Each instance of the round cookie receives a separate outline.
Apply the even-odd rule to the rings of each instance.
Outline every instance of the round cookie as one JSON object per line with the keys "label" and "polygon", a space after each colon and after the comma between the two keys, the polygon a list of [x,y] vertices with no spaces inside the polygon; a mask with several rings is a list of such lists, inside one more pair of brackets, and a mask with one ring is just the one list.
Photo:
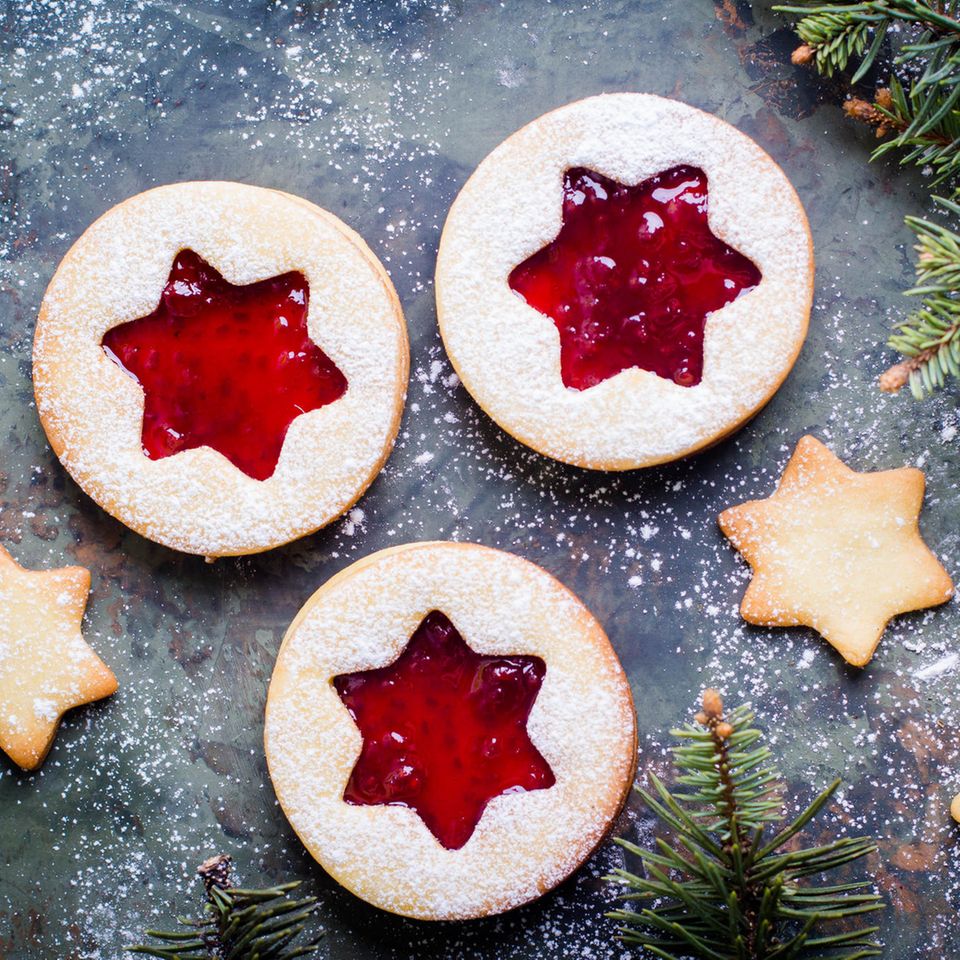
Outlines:
{"label": "round cookie", "polygon": [[[620,93],[580,100],[541,116],[508,138],[483,160],[453,203],[442,234],[436,272],[437,316],[445,347],[463,384],[486,413],[517,440],[548,456],[589,469],[624,470],[668,462],[710,446],[744,424],[769,400],[791,370],[806,336],[813,293],[814,261],[809,227],[801,202],[781,169],[755,142],[720,119],[676,101],[646,94]],[[583,174],[624,191],[640,189],[667,173],[688,170],[704,175],[708,188],[705,214],[713,237],[750,261],[760,273],[760,281],[717,309],[708,309],[702,328],[702,378],[692,386],[626,362],[620,371],[578,390],[564,384],[562,316],[547,316],[511,288],[517,269],[560,238],[570,207],[582,203],[583,195],[571,192],[570,176]],[[592,264],[576,263],[567,271],[586,269],[585,298],[597,295],[588,270],[616,270],[611,258],[597,256]],[[632,275],[621,282],[647,284],[659,278]],[[649,322],[645,316],[617,316],[616,321]],[[581,330],[572,335],[588,338],[609,336]]]}
{"label": "round cookie", "polygon": [[[34,346],[34,385],[41,422],[56,453],[78,484],[107,511],[144,536],[178,550],[212,557],[259,552],[311,533],[342,514],[362,495],[386,460],[398,432],[410,363],[403,311],[385,270],[360,237],[326,210],[280,191],[227,182],[188,182],[155,188],[119,204],[96,221],[67,252],[48,288],[40,311]],[[190,250],[236,288],[297,272],[309,284],[305,331],[346,382],[340,397],[294,417],[285,432],[273,472],[263,480],[250,475],[216,449],[205,444],[153,459],[144,449],[145,388],[102,345],[109,330],[152,314],[167,294],[171,263]]]}
{"label": "round cookie", "polygon": [[[404,916],[437,920],[465,919],[499,913],[541,896],[577,869],[603,839],[626,800],[635,770],[636,724],[629,684],[601,626],[574,595],[538,566],[508,553],[473,544],[426,542],[391,548],[366,557],[332,578],[309,599],[287,630],[271,681],[266,708],[265,745],[269,770],[281,806],[304,845],[334,879],[373,905]],[[531,745],[550,768],[546,785],[497,795],[489,799],[471,832],[451,846],[424,818],[421,805],[389,799],[360,803],[345,797],[369,745],[368,718],[354,709],[343,690],[354,678],[378,677],[403,663],[425,625],[439,615],[448,619],[476,657],[499,665],[510,659],[540,662],[543,675],[524,726]],[[402,683],[390,680],[389,695],[414,715],[420,706]],[[411,747],[428,785],[435,770]],[[445,709],[440,708],[440,725],[461,729]],[[411,733],[391,730],[385,739]]]}

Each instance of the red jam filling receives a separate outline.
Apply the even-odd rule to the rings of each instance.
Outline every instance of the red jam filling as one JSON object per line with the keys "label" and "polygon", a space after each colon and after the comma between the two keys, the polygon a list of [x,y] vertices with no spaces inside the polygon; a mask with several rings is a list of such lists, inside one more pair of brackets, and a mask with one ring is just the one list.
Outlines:
{"label": "red jam filling", "polygon": [[434,610],[422,622],[397,660],[387,667],[335,677],[333,684],[363,736],[363,748],[347,784],[343,800],[354,805],[401,805],[416,811],[436,838],[446,849],[459,849],[469,840],[488,802],[498,795],[549,788],[556,780],[548,764],[529,739],[525,725],[547,670],[542,659],[532,656],[486,656],[472,651],[446,615]]}
{"label": "red jam filling", "polygon": [[275,470],[287,430],[295,417],[338,400],[348,387],[344,375],[309,337],[306,320],[309,297],[308,283],[301,273],[291,272],[248,285],[234,286],[193,251],[183,250],[176,257],[156,310],[148,315],[108,330],[101,343],[107,355],[143,387],[145,398],[141,445],[150,459],[161,459],[189,449],[208,445],[221,453],[243,472],[256,480],[268,479]]}
{"label": "red jam filling", "polygon": [[564,179],[562,225],[556,238],[511,271],[509,284],[528,304],[554,320],[561,338],[561,376],[566,387],[585,390],[629,367],[640,367],[683,386],[695,386],[702,378],[704,329],[707,316],[756,286],[762,275],[752,262],[712,234],[707,219],[708,196],[707,177],[701,169],[678,165],[634,186],[622,184],[582,167],[568,170]]}

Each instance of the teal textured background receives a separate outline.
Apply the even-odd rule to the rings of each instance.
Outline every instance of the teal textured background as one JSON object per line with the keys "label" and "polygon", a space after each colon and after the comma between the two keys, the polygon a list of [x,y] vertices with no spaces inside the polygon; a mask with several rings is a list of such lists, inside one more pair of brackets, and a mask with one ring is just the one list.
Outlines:
{"label": "teal textured background", "polygon": [[[148,925],[164,924],[199,900],[192,870],[208,853],[231,852],[247,884],[299,877],[319,896],[330,958],[621,958],[603,914],[613,895],[599,877],[621,858],[611,844],[562,889],[511,915],[470,924],[428,925],[379,914],[331,882],[305,854],[276,805],[261,752],[262,710],[274,656],[286,626],[307,596],[331,575],[372,550],[418,538],[476,539],[537,561],[580,594],[604,624],[632,679],[641,730],[640,770],[665,769],[667,730],[688,713],[707,682],[756,705],[798,804],[838,774],[847,784],[820,830],[874,832],[882,850],[869,866],[890,903],[882,926],[889,958],[939,958],[960,954],[957,832],[946,811],[960,784],[956,605],[896,621],[867,671],[851,671],[811,632],[745,628],[735,611],[748,574],[715,527],[720,508],[771,490],[796,439],[812,431],[858,470],[917,464],[929,475],[923,534],[956,576],[960,431],[954,392],[920,404],[879,394],[875,377],[893,360],[881,342],[909,305],[898,293],[913,277],[904,213],[927,209],[921,175],[864,162],[871,134],[842,118],[839,89],[789,65],[790,37],[781,18],[725,0],[584,0],[420,3],[11,0],[0,4],[0,254],[0,540],[27,567],[85,564],[94,574],[85,635],[120,678],[115,698],[70,714],[41,773],[26,776],[0,758],[0,957],[10,960],[113,958]],[[690,461],[638,474],[591,474],[546,461],[516,444],[483,416],[453,377],[436,331],[431,274],[445,211],[473,167],[505,136],[546,110],[588,94],[632,89],[674,96],[716,113],[753,137],[780,162],[807,205],[818,255],[817,294],[809,340],[791,377],[766,409],[736,437]],[[281,188],[330,208],[363,235],[389,268],[407,314],[413,351],[410,392],[398,447],[355,514],[300,542],[262,556],[208,564],[150,544],[108,517],[67,478],[45,441],[33,404],[30,368],[32,329],[45,284],[73,239],[109,206],[149,186],[189,178],[226,178]],[[645,838],[650,824],[632,802],[617,831]]]}

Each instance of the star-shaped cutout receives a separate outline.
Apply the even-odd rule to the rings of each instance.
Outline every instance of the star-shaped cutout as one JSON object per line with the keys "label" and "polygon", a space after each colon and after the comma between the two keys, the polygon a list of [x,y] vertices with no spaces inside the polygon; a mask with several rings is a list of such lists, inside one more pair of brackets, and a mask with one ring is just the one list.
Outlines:
{"label": "star-shaped cutout", "polygon": [[706,175],[699,169],[682,164],[635,185],[625,185],[583,167],[566,171],[563,189],[562,227],[555,239],[512,270],[509,286],[531,306],[552,319],[560,334],[562,381],[567,387],[583,391],[628,368],[636,366],[687,387],[698,385],[702,377],[704,328],[708,316],[760,283],[761,275],[755,264],[712,234],[707,218],[708,188]]}
{"label": "star-shaped cutout", "polygon": [[544,661],[534,656],[488,656],[473,652],[445,614],[434,610],[423,620],[398,658],[386,667],[335,677],[334,686],[363,736],[362,749],[345,789],[344,801],[360,805],[401,805],[415,810],[438,841],[447,849],[460,849],[471,837],[489,801],[502,794],[535,790],[553,786],[555,779],[550,767],[528,737],[526,723],[546,672]]}
{"label": "star-shaped cutout", "polygon": [[115,676],[81,637],[81,624],[90,584],[90,574],[85,568],[73,567],[47,571],[28,571],[19,566],[5,549],[0,546],[0,748],[25,771],[39,768],[51,748],[61,716],[69,709],[110,695],[118,688]]}
{"label": "star-shaped cutout", "polygon": [[145,455],[156,460],[205,445],[219,451],[241,471],[260,481],[274,474],[288,427],[297,416],[336,401],[347,389],[347,380],[329,357],[311,340],[307,328],[309,288],[305,277],[296,271],[247,285],[233,285],[190,249],[179,252],[154,313],[109,329],[103,340],[104,351],[141,385],[146,396],[141,439]]}
{"label": "star-shaped cutout", "polygon": [[809,625],[831,643],[850,664],[861,667],[870,661],[888,621],[895,615],[940,604],[952,597],[953,585],[947,572],[921,539],[918,524],[924,489],[924,474],[914,467],[862,474],[850,469],[813,436],[802,437],[785,469],[776,492],[769,499],[747,502],[723,511],[718,520],[723,531],[752,567],[754,575],[740,607],[747,622],[770,626]]}

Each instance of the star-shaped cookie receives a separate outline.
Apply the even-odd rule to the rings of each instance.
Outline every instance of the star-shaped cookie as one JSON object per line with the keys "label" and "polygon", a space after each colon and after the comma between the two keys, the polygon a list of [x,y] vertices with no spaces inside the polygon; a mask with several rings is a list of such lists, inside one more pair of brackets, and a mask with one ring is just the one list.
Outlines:
{"label": "star-shaped cookie", "polygon": [[20,767],[31,771],[41,765],[51,747],[61,716],[69,709],[108,696],[117,689],[116,677],[81,637],[81,624],[90,585],[90,572],[79,566],[47,571],[28,571],[18,565],[4,548],[0,546],[0,748]]}
{"label": "star-shaped cookie", "polygon": [[753,568],[753,578],[741,602],[741,615],[750,623],[769,626],[809,625],[831,643],[850,664],[861,667],[870,661],[888,621],[895,615],[944,603],[954,594],[951,578],[920,537],[918,522],[924,491],[924,474],[915,467],[870,473],[854,472],[811,435],[800,439],[774,494],[765,500],[747,502],[727,509],[719,517],[720,528]]}

